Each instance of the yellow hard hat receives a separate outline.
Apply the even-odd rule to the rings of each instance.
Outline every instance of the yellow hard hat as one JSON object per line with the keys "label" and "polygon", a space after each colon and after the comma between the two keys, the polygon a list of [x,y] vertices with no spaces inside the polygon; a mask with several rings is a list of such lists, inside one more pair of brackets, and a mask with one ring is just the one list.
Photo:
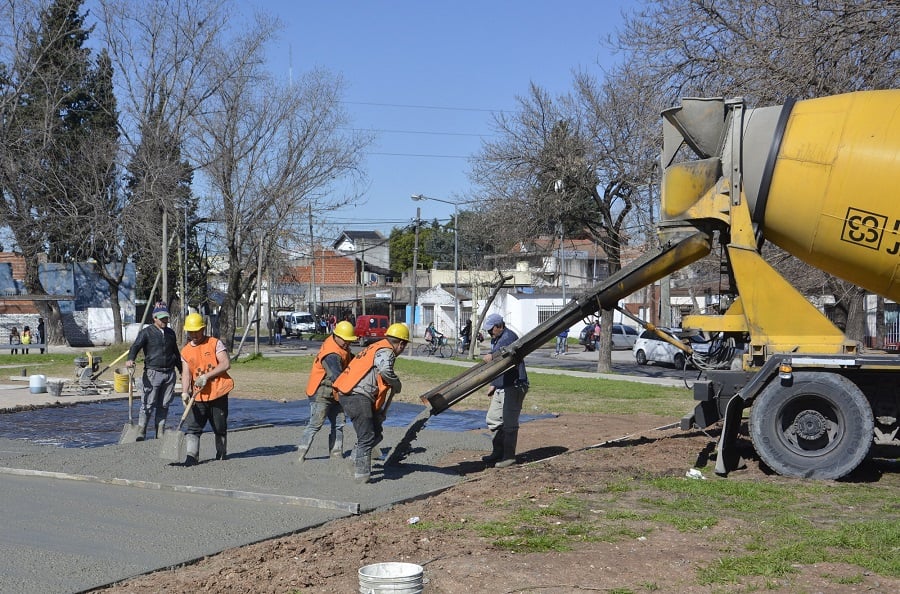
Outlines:
{"label": "yellow hard hat", "polygon": [[202,316],[198,313],[191,313],[185,318],[184,327],[184,331],[197,331],[205,328],[205,324]]}
{"label": "yellow hard hat", "polygon": [[353,325],[347,321],[341,321],[336,324],[333,333],[344,340],[352,342],[357,340]]}
{"label": "yellow hard hat", "polygon": [[404,341],[409,342],[410,338],[409,328],[403,323],[395,323],[390,325],[385,333],[385,335],[389,337],[393,337]]}

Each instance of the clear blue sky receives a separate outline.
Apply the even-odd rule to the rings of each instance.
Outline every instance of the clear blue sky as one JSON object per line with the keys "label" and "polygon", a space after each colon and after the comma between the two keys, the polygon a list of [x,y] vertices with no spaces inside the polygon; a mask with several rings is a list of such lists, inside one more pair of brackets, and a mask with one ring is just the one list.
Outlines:
{"label": "clear blue sky", "polygon": [[[346,84],[345,103],[354,127],[376,131],[376,140],[367,153],[365,164],[370,179],[361,206],[327,216],[337,228],[378,229],[387,234],[392,227],[408,224],[421,206],[423,219],[450,220],[454,207],[434,201],[413,202],[409,196],[419,193],[455,202],[469,195],[468,160],[491,134],[491,112],[516,109],[516,97],[527,94],[531,80],[556,95],[571,91],[572,71],[583,68],[600,76],[600,64],[608,65],[618,58],[608,54],[601,41],[621,23],[621,10],[637,4],[636,0],[498,1],[361,1],[244,0],[243,7],[257,6],[282,19],[285,28],[269,54],[271,71],[277,76],[296,77],[314,67],[322,67],[342,76]],[[361,212],[369,216],[369,221],[358,221]]]}

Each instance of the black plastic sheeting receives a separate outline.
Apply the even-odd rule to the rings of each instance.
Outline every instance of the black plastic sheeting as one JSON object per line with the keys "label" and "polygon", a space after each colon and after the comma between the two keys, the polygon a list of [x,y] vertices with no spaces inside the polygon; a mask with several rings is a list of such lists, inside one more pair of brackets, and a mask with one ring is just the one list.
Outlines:
{"label": "black plastic sheeting", "polygon": [[[105,402],[46,408],[0,415],[0,437],[25,440],[39,444],[70,448],[89,448],[117,444],[124,426],[128,421],[127,402],[119,400]],[[285,402],[229,398],[229,430],[268,424],[280,426],[305,426],[309,418],[309,400]],[[458,411],[448,410],[429,419],[426,429],[461,432],[485,427],[485,410],[470,410]],[[385,425],[395,427],[406,427],[424,410],[424,406],[398,402],[392,404]],[[170,430],[177,425],[183,411],[180,399],[177,394],[169,410],[167,426]],[[535,416],[522,414],[520,423],[551,415]],[[139,405],[135,403],[133,414],[136,423]],[[152,427],[147,433],[154,435]]]}

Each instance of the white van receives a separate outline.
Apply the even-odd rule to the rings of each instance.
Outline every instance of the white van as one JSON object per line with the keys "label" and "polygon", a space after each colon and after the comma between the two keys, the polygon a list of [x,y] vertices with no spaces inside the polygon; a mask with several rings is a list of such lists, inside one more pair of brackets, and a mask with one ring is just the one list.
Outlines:
{"label": "white van", "polygon": [[285,324],[284,335],[287,336],[293,335],[302,336],[303,333],[312,334],[316,331],[316,320],[312,313],[308,312],[291,312],[282,315]]}

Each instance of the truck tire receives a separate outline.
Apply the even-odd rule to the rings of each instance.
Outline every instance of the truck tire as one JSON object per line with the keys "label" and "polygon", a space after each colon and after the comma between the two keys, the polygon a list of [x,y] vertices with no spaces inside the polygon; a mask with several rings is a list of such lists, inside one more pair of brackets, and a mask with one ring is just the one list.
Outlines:
{"label": "truck tire", "polygon": [[838,479],[852,472],[868,454],[873,439],[874,421],[870,405],[861,390],[849,379],[835,372],[794,372],[792,384],[784,385],[777,380],[769,384],[754,401],[749,418],[749,428],[753,444],[762,461],[779,475],[817,479]]}

